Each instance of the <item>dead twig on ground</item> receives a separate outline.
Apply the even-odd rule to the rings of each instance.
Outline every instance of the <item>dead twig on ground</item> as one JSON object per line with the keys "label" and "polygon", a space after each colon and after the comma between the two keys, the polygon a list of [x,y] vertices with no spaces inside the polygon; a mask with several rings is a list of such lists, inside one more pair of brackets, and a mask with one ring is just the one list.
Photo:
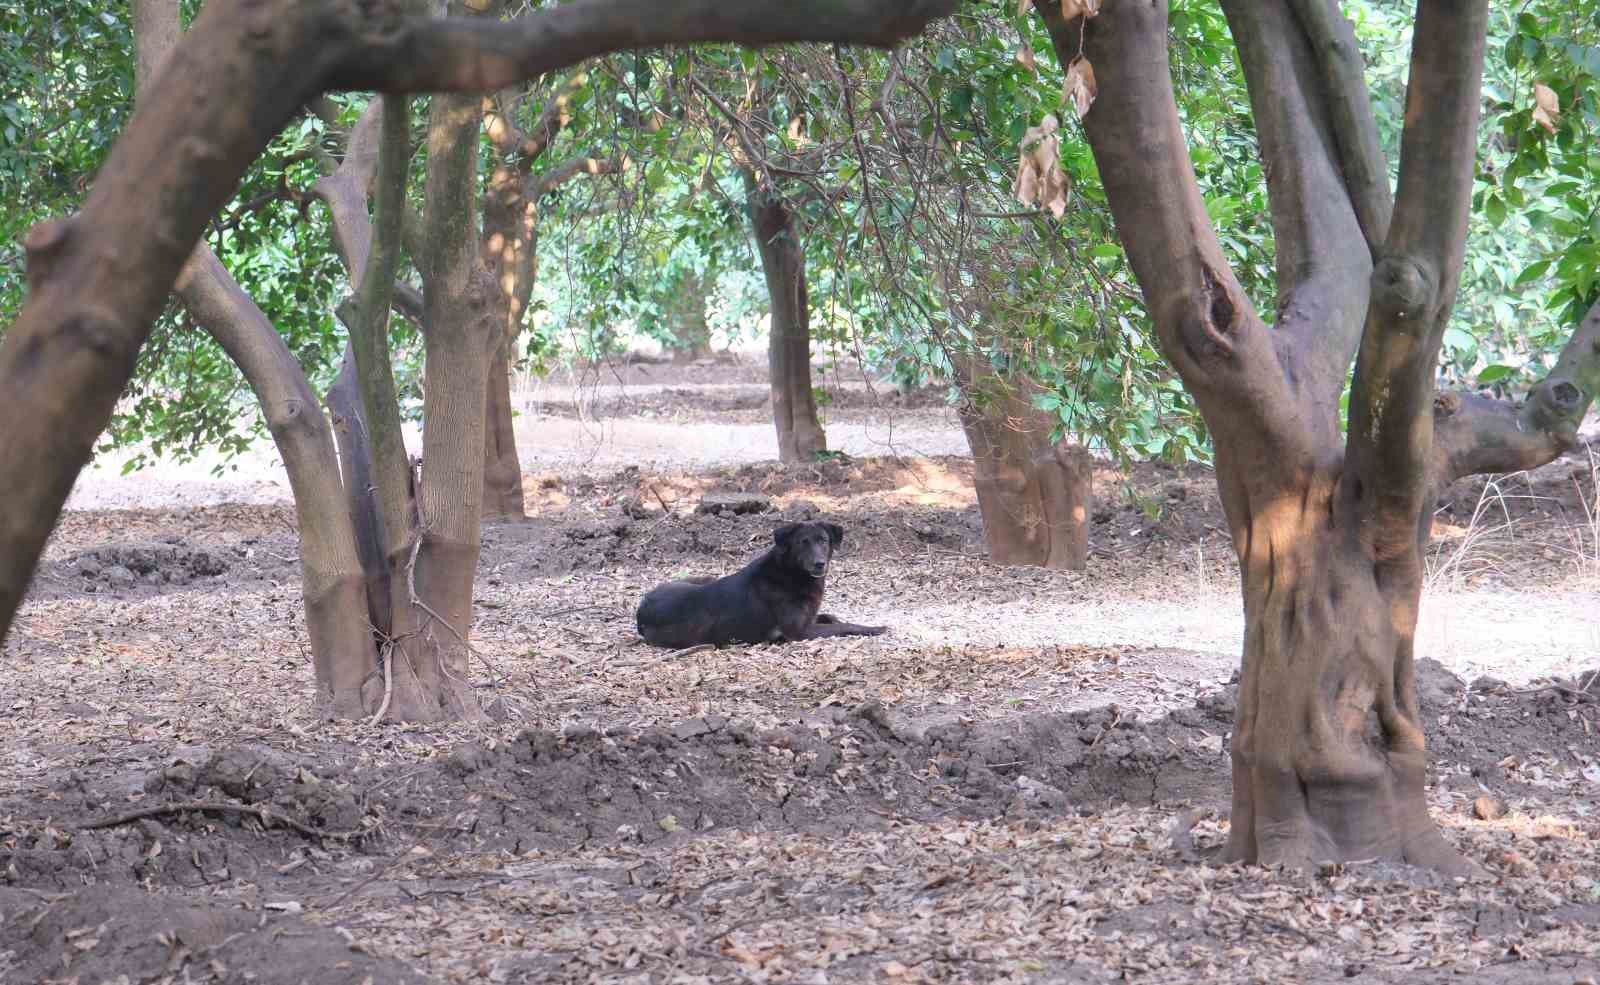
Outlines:
{"label": "dead twig on ground", "polygon": [[661,659],[674,659],[681,658],[716,649],[716,645],[711,643],[704,643],[668,652]]}
{"label": "dead twig on ground", "polygon": [[352,897],[403,863],[417,857],[413,854],[420,845],[419,843],[405,850],[348,889],[327,906],[325,910],[335,910]]}
{"label": "dead twig on ground", "polygon": [[255,806],[209,801],[187,801],[154,806],[79,825],[77,830],[94,830],[115,827],[146,818],[185,813],[234,813],[254,817],[263,823],[277,823],[310,837],[347,839],[357,837],[364,833],[361,829],[343,830],[330,830],[313,827],[279,812]]}

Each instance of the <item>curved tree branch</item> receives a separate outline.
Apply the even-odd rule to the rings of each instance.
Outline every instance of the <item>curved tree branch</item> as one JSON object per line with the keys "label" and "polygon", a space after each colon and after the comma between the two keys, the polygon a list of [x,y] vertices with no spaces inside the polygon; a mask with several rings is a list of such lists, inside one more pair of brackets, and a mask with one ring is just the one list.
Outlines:
{"label": "curved tree branch", "polygon": [[1224,258],[1198,188],[1173,93],[1168,57],[1166,3],[1111,3],[1085,25],[1063,20],[1055,4],[1037,5],[1063,65],[1077,57],[1080,36],[1099,83],[1099,93],[1084,123],[1121,239],[1127,251],[1163,351],[1198,404],[1215,437],[1223,498],[1235,527],[1248,514],[1249,503],[1279,495],[1278,485],[1298,470],[1312,468],[1318,457],[1294,394],[1279,363],[1271,332],[1255,312]]}
{"label": "curved tree branch", "polygon": [[574,98],[588,82],[590,76],[587,70],[577,70],[562,81],[550,95],[531,131],[525,132],[517,128],[510,118],[501,110],[497,99],[486,97],[484,109],[485,133],[503,157],[517,155],[530,160],[541,156],[571,119],[571,105]]}
{"label": "curved tree branch", "polygon": [[10,625],[52,526],[128,378],[158,310],[209,219],[236,189],[239,178],[268,142],[310,99],[332,88],[494,90],[617,48],[710,41],[762,44],[802,40],[838,40],[888,46],[952,10],[956,0],[743,0],[588,0],[542,9],[510,24],[406,18],[393,0],[218,0],[208,4],[161,70],[109,156],[78,216],[35,226],[26,239],[29,297],[0,350],[0,390],[27,421],[0,432],[0,596],[0,640]]}
{"label": "curved tree branch", "polygon": [[1554,460],[1576,445],[1578,428],[1600,392],[1600,303],[1591,308],[1563,349],[1553,370],[1531,390],[1521,407],[1478,395],[1450,392],[1438,394],[1434,402],[1433,464],[1430,475],[1435,492],[1456,479],[1472,474],[1513,472],[1534,468]]}
{"label": "curved tree branch", "polygon": [[618,174],[627,171],[631,162],[625,157],[618,159],[609,159],[596,156],[583,155],[568,159],[539,174],[533,182],[532,194],[534,198],[542,197],[573,178],[582,175]]}
{"label": "curved tree branch", "polygon": [[1343,484],[1346,503],[1360,510],[1362,531],[1376,560],[1399,562],[1415,577],[1417,525],[1429,485],[1428,470],[1433,455],[1434,380],[1440,343],[1455,299],[1464,252],[1475,158],[1487,14],[1485,0],[1420,0],[1416,21],[1396,208],[1382,257],[1374,269],[1370,308],[1356,366],[1350,405],[1348,464]]}
{"label": "curved tree branch", "polygon": [[307,192],[307,198],[322,200],[330,210],[335,245],[344,261],[347,275],[353,284],[358,284],[366,267],[371,244],[372,228],[368,213],[368,198],[378,169],[382,99],[372,99],[351,131],[345,153],[336,170],[313,183]]}
{"label": "curved tree branch", "polygon": [[[1322,443],[1336,445],[1341,424],[1339,402],[1365,319],[1372,259],[1336,156],[1333,119],[1338,117],[1345,93],[1328,91],[1315,59],[1319,42],[1309,39],[1285,3],[1280,0],[1225,0],[1223,5],[1248,84],[1273,217],[1279,303],[1275,339],[1285,371]],[[1331,0],[1305,0],[1311,5],[1325,5]]]}
{"label": "curved tree branch", "polygon": [[1326,102],[1349,197],[1374,260],[1386,238],[1393,211],[1393,199],[1387,161],[1381,147],[1362,60],[1352,25],[1339,11],[1337,0],[1288,0],[1307,38],[1322,76]]}

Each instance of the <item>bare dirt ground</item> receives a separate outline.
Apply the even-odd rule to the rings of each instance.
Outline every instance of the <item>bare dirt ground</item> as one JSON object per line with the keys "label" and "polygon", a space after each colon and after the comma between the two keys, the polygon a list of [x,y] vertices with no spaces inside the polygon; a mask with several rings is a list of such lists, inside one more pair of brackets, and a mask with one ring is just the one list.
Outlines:
{"label": "bare dirt ground", "polygon": [[[584,377],[526,392],[520,427],[531,522],[486,527],[476,622],[483,695],[500,717],[488,728],[327,725],[313,720],[292,510],[268,454],[219,479],[204,464],[123,479],[106,469],[83,479],[3,654],[0,793],[0,982],[1334,982],[1584,982],[1600,973],[1600,616],[1592,460],[1576,454],[1529,477],[1458,487],[1441,509],[1421,645],[1435,818],[1485,876],[1458,883],[1392,865],[1350,864],[1299,876],[1203,861],[1226,834],[1231,688],[1241,632],[1237,579],[1209,473],[1149,466],[1098,473],[1090,570],[1074,574],[987,565],[958,427],[935,395],[842,387],[829,411],[829,438],[856,458],[785,470],[771,464],[759,368],[629,366],[605,388]],[[848,527],[827,607],[847,619],[891,624],[890,636],[666,655],[637,641],[631,615],[641,591],[665,577],[728,572],[764,546],[777,522],[821,513]],[[695,513],[706,491],[762,495],[770,510],[742,515]]]}

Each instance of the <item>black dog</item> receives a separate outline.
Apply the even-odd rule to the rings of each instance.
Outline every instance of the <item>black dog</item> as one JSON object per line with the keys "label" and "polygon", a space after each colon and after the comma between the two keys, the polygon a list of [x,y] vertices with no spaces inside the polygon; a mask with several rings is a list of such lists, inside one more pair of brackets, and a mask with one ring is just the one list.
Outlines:
{"label": "black dog", "polygon": [[774,531],[774,546],[734,574],[719,579],[704,577],[666,583],[645,594],[637,613],[637,628],[647,642],[663,647],[682,648],[701,644],[764,643],[830,636],[883,634],[888,627],[852,625],[820,612],[828,563],[843,539],[843,529],[836,524],[808,522],[782,525]]}

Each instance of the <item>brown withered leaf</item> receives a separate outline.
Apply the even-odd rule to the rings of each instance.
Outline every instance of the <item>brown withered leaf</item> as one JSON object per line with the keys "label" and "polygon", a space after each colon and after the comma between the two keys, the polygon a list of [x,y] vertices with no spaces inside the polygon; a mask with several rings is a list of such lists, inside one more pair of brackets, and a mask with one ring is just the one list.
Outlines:
{"label": "brown withered leaf", "polygon": [[1062,12],[1064,19],[1069,21],[1079,16],[1094,17],[1100,12],[1103,0],[1062,0]]}
{"label": "brown withered leaf", "polygon": [[1059,120],[1052,114],[1046,116],[1038,126],[1028,128],[1021,142],[1019,168],[1014,192],[1021,204],[1045,206],[1059,219],[1065,212],[1068,187],[1066,177],[1059,164]]}
{"label": "brown withered leaf", "polygon": [[1032,5],[1033,0],[1018,0],[1017,16],[1022,17],[1026,15]]}
{"label": "brown withered leaf", "polygon": [[1489,821],[1498,820],[1506,815],[1506,805],[1498,799],[1485,795],[1475,799],[1473,803],[1473,813],[1479,819]]}
{"label": "brown withered leaf", "polygon": [[1540,124],[1550,133],[1554,133],[1560,114],[1558,98],[1552,89],[1541,83],[1535,83],[1534,88],[1535,106],[1532,114],[1534,121]]}
{"label": "brown withered leaf", "polygon": [[1031,45],[1023,44],[1017,51],[1015,55],[1016,60],[1031,72],[1037,74],[1036,55]]}
{"label": "brown withered leaf", "polygon": [[1064,97],[1072,103],[1079,120],[1083,118],[1090,109],[1097,94],[1097,86],[1093,68],[1088,59],[1080,56],[1071,63],[1066,74],[1064,89]]}

